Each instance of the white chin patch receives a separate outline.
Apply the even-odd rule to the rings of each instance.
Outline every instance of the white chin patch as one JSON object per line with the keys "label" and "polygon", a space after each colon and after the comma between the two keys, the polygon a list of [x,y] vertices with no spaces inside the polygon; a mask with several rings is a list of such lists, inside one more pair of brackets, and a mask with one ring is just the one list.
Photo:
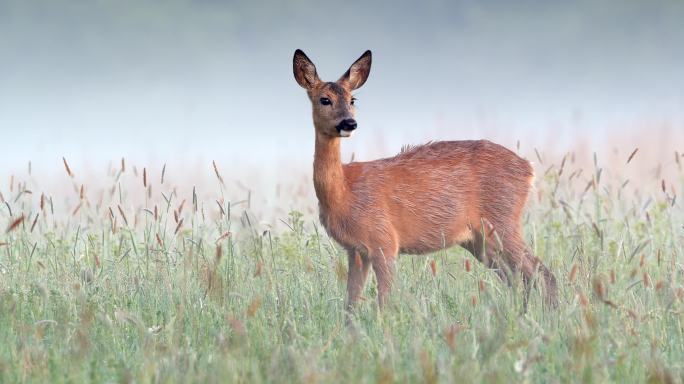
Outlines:
{"label": "white chin patch", "polygon": [[340,137],[351,137],[353,132],[354,131],[341,130],[339,131]]}

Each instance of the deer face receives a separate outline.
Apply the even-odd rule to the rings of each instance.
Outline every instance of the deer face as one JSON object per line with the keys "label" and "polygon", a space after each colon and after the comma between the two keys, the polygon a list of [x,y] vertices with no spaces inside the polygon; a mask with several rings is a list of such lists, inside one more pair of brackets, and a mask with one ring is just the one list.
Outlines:
{"label": "deer face", "polygon": [[364,84],[368,77],[371,64],[371,52],[367,51],[335,82],[324,82],[319,79],[314,65],[306,55],[301,50],[297,50],[294,55],[293,62],[293,70],[295,78],[300,86],[305,88],[312,104],[314,124],[317,134],[332,137],[349,137],[357,127],[355,116],[354,99],[351,92]]}

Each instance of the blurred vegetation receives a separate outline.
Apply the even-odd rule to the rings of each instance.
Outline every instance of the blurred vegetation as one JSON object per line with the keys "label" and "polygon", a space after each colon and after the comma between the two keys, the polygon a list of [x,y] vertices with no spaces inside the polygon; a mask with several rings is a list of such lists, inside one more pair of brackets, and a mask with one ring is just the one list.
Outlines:
{"label": "blurred vegetation", "polygon": [[684,375],[684,280],[682,264],[684,218],[677,194],[684,186],[680,155],[676,154],[677,177],[655,181],[661,189],[644,187],[649,180],[631,181],[624,179],[619,168],[580,167],[570,154],[554,164],[539,162],[537,187],[524,220],[527,237],[536,254],[557,274],[560,290],[560,307],[551,311],[542,309],[540,292],[534,289],[528,312],[522,312],[521,285],[510,288],[458,248],[420,257],[401,256],[391,304],[385,312],[378,312],[373,278],[351,327],[345,326],[346,255],[325,234],[315,218],[293,211],[276,227],[263,224],[251,213],[250,201],[225,201],[226,188],[218,168],[214,196],[180,195],[175,186],[144,169],[127,166],[110,172],[107,184],[85,187],[69,168],[75,196],[63,201],[39,192],[30,177],[13,177],[0,207],[0,382],[496,382],[681,382]]}

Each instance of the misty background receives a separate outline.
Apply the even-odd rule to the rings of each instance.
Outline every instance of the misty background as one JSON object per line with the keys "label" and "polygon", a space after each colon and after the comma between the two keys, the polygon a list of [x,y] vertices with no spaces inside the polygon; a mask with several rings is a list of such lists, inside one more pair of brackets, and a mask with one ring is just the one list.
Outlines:
{"label": "misty background", "polygon": [[656,135],[663,131],[684,132],[684,1],[448,1],[342,2],[305,0],[277,2],[198,0],[142,1],[0,0],[0,172],[10,172],[31,160],[35,168],[61,166],[62,155],[81,168],[124,158],[146,162],[205,162],[216,159],[226,164],[249,165],[265,170],[282,161],[308,165],[312,159],[314,139],[309,100],[293,79],[291,62],[294,49],[301,47],[314,62],[323,80],[336,80],[366,48],[374,53],[370,79],[357,93],[359,131],[343,144],[345,156],[354,151],[361,160],[396,153],[403,143],[418,143],[433,139],[487,138],[509,144],[515,140],[559,146],[570,145],[576,141],[605,142],[631,131]]}

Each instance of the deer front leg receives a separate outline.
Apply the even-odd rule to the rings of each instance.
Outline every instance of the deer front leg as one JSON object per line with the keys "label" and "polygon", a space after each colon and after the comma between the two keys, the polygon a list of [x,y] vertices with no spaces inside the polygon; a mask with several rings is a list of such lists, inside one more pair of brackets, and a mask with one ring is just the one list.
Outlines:
{"label": "deer front leg", "polygon": [[351,249],[353,250],[348,250],[348,270],[347,293],[347,300],[346,307],[348,311],[352,311],[358,302],[365,285],[371,263],[366,256],[362,256],[358,251]]}
{"label": "deer front leg", "polygon": [[378,302],[380,309],[384,308],[387,305],[394,278],[395,266],[397,251],[393,249],[391,252],[380,249],[376,252],[372,253],[371,258],[371,262],[376,276],[378,293]]}

